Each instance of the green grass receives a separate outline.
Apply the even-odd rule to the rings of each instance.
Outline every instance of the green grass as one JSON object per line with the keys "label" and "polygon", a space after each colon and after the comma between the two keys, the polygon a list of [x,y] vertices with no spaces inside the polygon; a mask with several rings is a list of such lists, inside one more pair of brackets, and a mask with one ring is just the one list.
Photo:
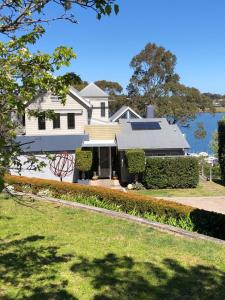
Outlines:
{"label": "green grass", "polygon": [[214,182],[205,181],[201,181],[197,187],[196,188],[182,189],[154,189],[146,190],[134,191],[145,195],[163,197],[190,197],[211,196],[225,196],[225,187],[221,185]]}
{"label": "green grass", "polygon": [[127,300],[144,299],[225,299],[225,246],[202,241],[194,241],[161,232],[136,224],[127,221],[115,219],[95,213],[63,207],[55,204],[24,200],[18,200],[7,199],[2,194],[0,201],[0,299],[96,299],[123,299]]}

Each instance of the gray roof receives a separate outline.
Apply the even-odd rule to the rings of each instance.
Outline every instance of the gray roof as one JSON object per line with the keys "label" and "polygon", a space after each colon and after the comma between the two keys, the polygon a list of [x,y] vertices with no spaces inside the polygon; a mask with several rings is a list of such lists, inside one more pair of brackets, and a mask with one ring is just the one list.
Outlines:
{"label": "gray roof", "polygon": [[83,140],[88,138],[88,136],[84,135],[48,135],[44,136],[17,136],[15,141],[22,145],[21,148],[24,152],[57,152],[70,151],[74,151],[76,148],[81,147]]}
{"label": "gray roof", "polygon": [[116,121],[126,110],[130,110],[131,112],[136,114],[138,118],[142,119],[141,118],[141,116],[140,116],[128,106],[124,106],[126,105],[123,106],[116,112],[110,117],[110,121]]}
{"label": "gray roof", "polygon": [[69,90],[70,94],[73,94],[71,95],[76,97],[76,100],[77,98],[80,102],[81,100],[81,103],[85,104],[86,106],[90,108],[91,106],[92,108],[92,106],[88,100],[83,98],[80,94],[75,88],[71,86]]}
{"label": "gray roof", "polygon": [[[153,149],[189,149],[190,147],[187,141],[181,132],[177,125],[170,125],[165,118],[153,118],[149,119],[133,119],[132,121],[128,120],[120,120],[121,128],[121,132],[116,135],[117,142],[119,151],[120,150],[130,149],[134,148],[149,149],[155,150]],[[161,128],[157,130],[133,130],[131,124],[133,122],[158,122]]]}
{"label": "gray roof", "polygon": [[90,84],[80,91],[79,94],[83,97],[92,98],[96,98],[94,97],[98,98],[99,97],[108,98],[108,94],[106,93],[95,84],[94,83],[90,83]]}

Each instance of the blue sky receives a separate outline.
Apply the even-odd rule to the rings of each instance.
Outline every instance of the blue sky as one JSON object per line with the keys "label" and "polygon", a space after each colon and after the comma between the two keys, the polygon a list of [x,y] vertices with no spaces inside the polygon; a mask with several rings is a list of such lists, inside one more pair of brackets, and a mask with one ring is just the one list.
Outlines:
{"label": "blue sky", "polygon": [[78,25],[61,22],[53,23],[47,27],[47,34],[38,42],[37,49],[50,52],[59,45],[72,46],[77,55],[77,59],[70,66],[62,71],[72,71],[80,75],[84,80],[91,81],[104,79],[120,82],[125,88],[133,71],[128,67],[132,57],[140,52],[148,42],[155,43],[173,52],[177,57],[177,65],[176,70],[180,76],[183,84],[196,87],[203,92],[209,92],[225,94],[225,0],[220,0],[119,0],[120,12],[118,16],[105,17],[99,23],[93,12],[82,9],[77,10]]}

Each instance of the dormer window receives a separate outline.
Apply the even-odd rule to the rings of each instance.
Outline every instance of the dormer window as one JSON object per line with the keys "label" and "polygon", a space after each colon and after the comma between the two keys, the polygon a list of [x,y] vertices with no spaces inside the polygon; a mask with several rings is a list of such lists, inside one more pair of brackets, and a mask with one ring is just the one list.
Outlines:
{"label": "dormer window", "polygon": [[106,115],[106,111],[105,102],[101,102],[100,104],[101,112],[101,117],[105,117]]}

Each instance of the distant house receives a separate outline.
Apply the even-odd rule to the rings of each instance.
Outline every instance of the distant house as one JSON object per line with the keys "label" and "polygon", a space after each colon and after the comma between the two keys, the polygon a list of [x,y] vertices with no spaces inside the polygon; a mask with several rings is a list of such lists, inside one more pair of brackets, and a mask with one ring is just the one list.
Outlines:
{"label": "distant house", "polygon": [[[79,92],[71,87],[69,91],[65,105],[61,104],[57,97],[48,93],[40,97],[34,102],[27,107],[25,117],[24,135],[18,135],[17,140],[22,146],[24,154],[21,158],[25,160],[26,156],[32,153],[36,155],[38,159],[46,161],[48,165],[42,171],[36,172],[25,170],[21,174],[25,176],[45,178],[55,178],[49,168],[48,160],[43,153],[45,152],[53,154],[57,153],[66,152],[71,153],[75,158],[75,150],[79,147],[91,149],[93,152],[93,165],[92,172],[96,172],[100,178],[111,178],[114,170],[121,180],[125,182],[128,177],[124,153],[125,149],[139,148],[144,149],[146,156],[164,156],[185,155],[190,147],[179,129],[176,125],[170,125],[165,118],[154,118],[153,108],[148,105],[147,110],[148,118],[143,118],[132,109],[130,107],[124,106],[109,118],[108,95],[93,83],[92,83]],[[28,113],[29,109],[38,109],[44,113],[40,118],[33,117],[29,117]],[[44,112],[49,109],[54,110],[55,114],[54,120],[45,119]],[[74,174],[64,180],[68,181],[76,182],[78,178],[78,172],[75,170]],[[12,173],[16,173],[15,169]]]}

